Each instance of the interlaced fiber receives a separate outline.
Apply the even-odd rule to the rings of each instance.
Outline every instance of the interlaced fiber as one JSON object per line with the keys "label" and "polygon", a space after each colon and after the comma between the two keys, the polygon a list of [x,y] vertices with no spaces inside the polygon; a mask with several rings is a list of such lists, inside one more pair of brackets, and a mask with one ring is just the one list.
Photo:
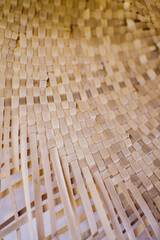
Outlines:
{"label": "interlaced fiber", "polygon": [[0,240],[27,240],[32,239],[45,240],[58,239],[67,240],[92,239],[97,240],[128,239],[133,240],[160,239],[160,54],[160,0],[27,0],[0,0]]}

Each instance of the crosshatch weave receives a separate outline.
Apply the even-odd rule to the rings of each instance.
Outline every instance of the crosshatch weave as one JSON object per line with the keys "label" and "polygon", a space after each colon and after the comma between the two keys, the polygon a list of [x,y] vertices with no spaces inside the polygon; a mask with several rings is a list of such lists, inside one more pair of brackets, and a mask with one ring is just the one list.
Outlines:
{"label": "crosshatch weave", "polygon": [[107,239],[128,240],[160,239],[160,54],[160,0],[154,0],[25,0],[0,0],[0,240],[22,240],[34,239],[43,240],[63,239],[103,240]]}

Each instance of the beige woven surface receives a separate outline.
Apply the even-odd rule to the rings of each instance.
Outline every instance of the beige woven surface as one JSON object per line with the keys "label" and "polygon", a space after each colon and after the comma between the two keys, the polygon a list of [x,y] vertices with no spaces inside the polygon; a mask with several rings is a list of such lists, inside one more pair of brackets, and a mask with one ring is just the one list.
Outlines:
{"label": "beige woven surface", "polygon": [[85,239],[118,239],[136,239],[140,240],[153,239],[160,239],[160,96],[160,0],[154,0],[88,0],[46,0],[42,1],[30,0],[0,0],[0,240],[16,239],[21,240],[33,239],[46,240],[53,239],[72,240]]}

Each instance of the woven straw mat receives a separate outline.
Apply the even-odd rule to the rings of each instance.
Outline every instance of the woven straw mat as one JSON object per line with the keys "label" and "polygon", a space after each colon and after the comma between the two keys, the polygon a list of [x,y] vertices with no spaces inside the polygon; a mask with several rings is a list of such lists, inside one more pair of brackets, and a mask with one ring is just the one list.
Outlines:
{"label": "woven straw mat", "polygon": [[0,0],[0,240],[104,240],[136,240],[160,240],[160,54],[160,0],[27,0]]}

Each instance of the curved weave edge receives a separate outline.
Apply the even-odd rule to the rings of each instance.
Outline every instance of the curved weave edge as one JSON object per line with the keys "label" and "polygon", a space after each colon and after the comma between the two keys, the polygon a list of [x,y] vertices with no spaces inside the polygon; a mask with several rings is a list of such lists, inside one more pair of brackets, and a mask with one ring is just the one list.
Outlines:
{"label": "curved weave edge", "polygon": [[154,239],[160,239],[160,229],[159,225],[160,217],[160,159],[160,80],[159,51],[160,47],[159,24],[160,1],[144,1],[92,0],[86,1],[66,0],[44,1],[14,0],[8,1],[0,0],[0,172],[0,212],[0,239],[47,239]]}

